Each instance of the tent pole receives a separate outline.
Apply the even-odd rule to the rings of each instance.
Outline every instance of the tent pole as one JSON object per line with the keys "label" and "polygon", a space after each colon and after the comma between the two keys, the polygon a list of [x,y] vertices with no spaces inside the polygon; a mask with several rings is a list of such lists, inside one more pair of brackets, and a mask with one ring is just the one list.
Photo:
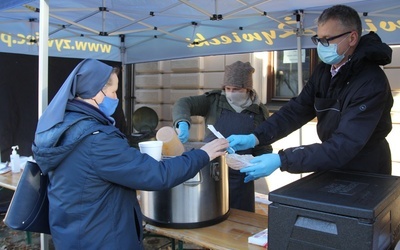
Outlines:
{"label": "tent pole", "polygon": [[[120,35],[120,56],[122,75],[121,73],[122,79],[121,78],[122,94],[122,107],[125,120],[127,122],[127,112],[131,112],[127,107],[127,81],[128,83],[126,72],[126,64],[125,55],[126,51],[125,42],[125,35]],[[127,126],[131,126],[129,125],[127,123]]]}
{"label": "tent pole", "polygon": [[298,60],[297,64],[298,68],[298,93],[299,95],[303,87],[302,65],[302,46],[301,39],[304,34],[303,18],[304,12],[303,14],[303,10],[298,10],[296,13],[297,27],[296,31],[297,41],[297,48]]}
{"label": "tent pole", "polygon": [[49,14],[49,0],[40,0],[40,8],[39,31],[39,68],[38,77],[39,75],[38,83],[38,87],[39,91],[38,96],[38,117],[40,117],[44,111],[47,106],[48,102],[48,36]]}
{"label": "tent pole", "polygon": [[[38,89],[38,119],[41,116],[48,104],[48,42],[49,10],[49,0],[40,0],[39,37],[39,56]],[[48,250],[49,235],[41,233],[40,236],[40,240],[41,250]]]}
{"label": "tent pole", "polygon": [[[297,55],[298,61],[297,59],[298,73],[298,93],[299,95],[303,87],[302,65],[302,46],[301,39],[303,35],[304,31],[303,22],[303,12],[302,10],[298,10],[296,14],[297,26],[296,34],[297,36]],[[299,145],[302,145],[302,128],[299,128]],[[300,177],[302,177],[302,174],[300,174]]]}

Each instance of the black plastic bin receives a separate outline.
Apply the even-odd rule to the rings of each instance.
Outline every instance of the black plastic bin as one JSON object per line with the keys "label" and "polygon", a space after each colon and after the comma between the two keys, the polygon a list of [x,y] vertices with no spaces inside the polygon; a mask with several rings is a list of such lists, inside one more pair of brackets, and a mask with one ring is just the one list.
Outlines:
{"label": "black plastic bin", "polygon": [[389,249],[394,247],[400,237],[400,177],[384,175],[336,171],[328,171],[312,174],[271,192],[268,199],[272,202],[269,206],[269,219],[268,226],[269,230],[268,243],[268,250],[297,249],[353,249]]}

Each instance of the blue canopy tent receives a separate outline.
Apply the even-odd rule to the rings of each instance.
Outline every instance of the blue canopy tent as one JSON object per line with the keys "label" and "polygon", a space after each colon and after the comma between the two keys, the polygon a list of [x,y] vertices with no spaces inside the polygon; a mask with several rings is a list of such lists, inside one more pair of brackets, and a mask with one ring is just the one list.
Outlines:
{"label": "blue canopy tent", "polygon": [[[39,55],[39,73],[40,95],[39,115],[47,104],[47,95],[43,92],[47,87],[47,57],[93,58],[120,62],[124,64],[201,56],[274,50],[297,49],[299,58],[301,58],[301,48],[316,47],[309,39],[316,33],[315,20],[324,9],[332,5],[332,1],[324,0],[164,0],[87,0],[83,1],[73,0],[66,1],[48,0],[3,0],[0,4],[0,52],[18,53],[34,55]],[[345,4],[353,7],[359,12],[363,22],[364,32],[375,31],[381,36],[382,40],[389,44],[400,44],[400,4],[398,0],[338,0],[333,4]],[[303,76],[299,75],[299,83]],[[301,67],[300,59],[298,66]]]}
{"label": "blue canopy tent", "polygon": [[[215,0],[211,1],[197,0],[148,0],[144,1],[134,0],[88,0],[82,1],[30,0],[3,0],[0,7],[5,9],[0,12],[0,51],[5,52],[38,55],[40,37],[40,27],[48,30],[48,40],[47,45],[50,56],[80,58],[90,57],[104,60],[119,61],[124,64],[190,57],[221,54],[242,53],[271,50],[298,49],[300,41],[301,48],[314,47],[309,38],[315,34],[315,20],[324,8],[332,5],[332,1],[316,0],[297,1],[293,0],[248,0],[244,1],[232,0]],[[375,31],[389,44],[399,44],[400,30],[400,4],[398,0],[337,0],[334,4],[347,4],[359,11],[363,21],[365,33],[371,30]],[[49,22],[39,22],[43,18],[47,18]]]}

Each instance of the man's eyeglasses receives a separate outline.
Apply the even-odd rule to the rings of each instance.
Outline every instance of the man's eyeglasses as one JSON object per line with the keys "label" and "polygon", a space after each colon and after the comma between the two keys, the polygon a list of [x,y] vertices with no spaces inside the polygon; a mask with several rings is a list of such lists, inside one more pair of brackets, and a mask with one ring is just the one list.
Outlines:
{"label": "man's eyeglasses", "polygon": [[329,41],[330,41],[345,35],[350,33],[353,31],[350,31],[343,33],[333,37],[327,38],[318,38],[317,35],[316,35],[312,37],[311,38],[312,42],[316,45],[318,45],[318,42],[322,44],[323,46],[328,47],[329,45]]}

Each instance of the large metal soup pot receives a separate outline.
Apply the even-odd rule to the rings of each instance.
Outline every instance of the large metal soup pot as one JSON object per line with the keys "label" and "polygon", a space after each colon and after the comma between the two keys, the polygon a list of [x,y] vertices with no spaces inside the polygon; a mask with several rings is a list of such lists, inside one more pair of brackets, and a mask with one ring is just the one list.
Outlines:
{"label": "large metal soup pot", "polygon": [[221,156],[211,162],[196,174],[196,176],[179,185],[167,190],[159,191],[140,191],[141,209],[146,222],[153,225],[172,228],[197,228],[212,225],[220,222],[226,219],[229,214],[229,205],[228,168],[225,160],[225,156]]}

